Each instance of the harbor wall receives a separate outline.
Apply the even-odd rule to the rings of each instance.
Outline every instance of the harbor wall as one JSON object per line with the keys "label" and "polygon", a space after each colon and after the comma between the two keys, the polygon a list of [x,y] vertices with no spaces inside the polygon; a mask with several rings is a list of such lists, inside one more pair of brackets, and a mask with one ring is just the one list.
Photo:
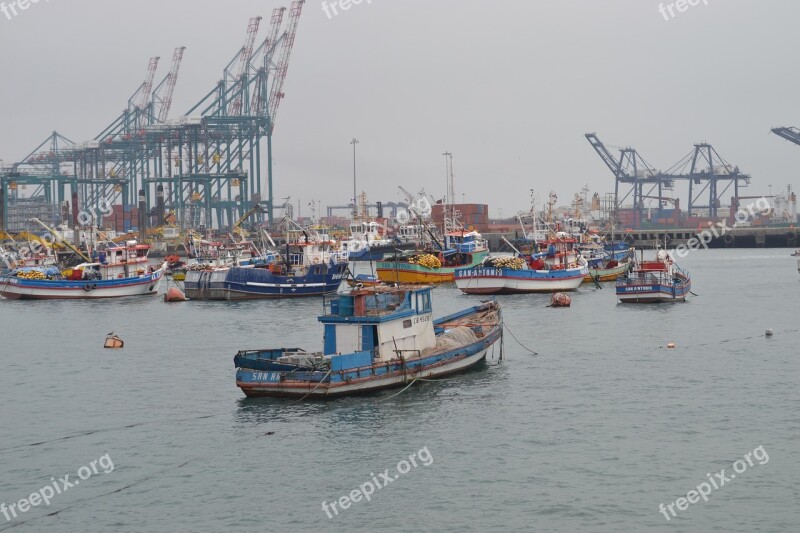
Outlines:
{"label": "harbor wall", "polygon": [[[723,230],[717,228],[713,231],[709,230],[703,231],[682,229],[666,230],[636,230],[614,233],[613,240],[618,241],[625,240],[637,248],[654,248],[657,244],[663,246],[666,238],[667,248],[674,248],[680,245],[688,245],[691,239],[702,239],[707,241],[707,248],[795,248],[800,247],[799,230],[793,226],[787,227],[740,227]],[[482,236],[488,240],[490,251],[512,251],[507,245],[501,241],[503,236],[513,243],[516,238],[521,237],[521,231],[502,233],[487,233]],[[612,236],[610,232],[605,235],[606,240],[610,240]]]}

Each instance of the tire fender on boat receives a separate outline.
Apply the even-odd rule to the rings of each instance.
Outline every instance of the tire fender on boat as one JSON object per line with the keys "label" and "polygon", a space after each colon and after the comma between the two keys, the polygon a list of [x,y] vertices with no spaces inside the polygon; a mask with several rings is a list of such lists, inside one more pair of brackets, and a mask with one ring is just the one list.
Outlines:
{"label": "tire fender on boat", "polygon": [[93,288],[92,287],[90,283],[86,283],[85,285],[84,283],[83,289],[88,292],[89,291]]}

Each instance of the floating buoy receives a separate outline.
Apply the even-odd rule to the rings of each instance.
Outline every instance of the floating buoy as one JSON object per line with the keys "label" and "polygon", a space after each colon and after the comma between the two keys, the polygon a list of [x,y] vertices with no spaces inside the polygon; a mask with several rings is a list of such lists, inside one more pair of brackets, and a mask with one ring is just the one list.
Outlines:
{"label": "floating buoy", "polygon": [[182,302],[187,300],[183,292],[179,289],[175,287],[170,287],[164,297],[164,302]]}
{"label": "floating buoy", "polygon": [[104,348],[111,349],[120,349],[124,347],[124,341],[119,337],[112,332],[107,335],[104,345]]}
{"label": "floating buoy", "polygon": [[671,342],[667,344],[667,348],[672,349],[676,348],[675,347],[675,343]]}
{"label": "floating buoy", "polygon": [[771,329],[767,329],[765,333],[765,336],[769,337],[773,336],[773,330]]}
{"label": "floating buoy", "polygon": [[550,307],[569,307],[571,304],[571,298],[567,295],[563,293],[559,292],[552,295]]}

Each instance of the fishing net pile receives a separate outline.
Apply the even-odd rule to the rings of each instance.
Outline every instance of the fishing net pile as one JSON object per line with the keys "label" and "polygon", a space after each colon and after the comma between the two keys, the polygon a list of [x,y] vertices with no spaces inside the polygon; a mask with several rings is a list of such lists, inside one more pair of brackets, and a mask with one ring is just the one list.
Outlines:
{"label": "fishing net pile", "polygon": [[431,254],[422,254],[412,257],[409,261],[410,264],[418,264],[427,268],[433,269],[437,269],[441,267],[441,262],[438,257]]}
{"label": "fishing net pile", "polygon": [[516,257],[493,257],[487,259],[484,264],[486,267],[503,268],[514,270],[521,270],[525,268],[526,261],[522,258]]}

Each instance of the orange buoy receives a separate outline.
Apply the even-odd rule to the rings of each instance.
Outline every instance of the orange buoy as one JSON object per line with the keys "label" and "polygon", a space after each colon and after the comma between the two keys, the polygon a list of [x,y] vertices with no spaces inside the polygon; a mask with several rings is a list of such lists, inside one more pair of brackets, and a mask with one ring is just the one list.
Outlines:
{"label": "orange buoy", "polygon": [[181,302],[186,301],[186,297],[182,291],[176,287],[170,287],[164,297],[164,302]]}
{"label": "orange buoy", "polygon": [[111,349],[119,349],[124,347],[124,341],[112,332],[107,335],[104,344],[104,348]]}

